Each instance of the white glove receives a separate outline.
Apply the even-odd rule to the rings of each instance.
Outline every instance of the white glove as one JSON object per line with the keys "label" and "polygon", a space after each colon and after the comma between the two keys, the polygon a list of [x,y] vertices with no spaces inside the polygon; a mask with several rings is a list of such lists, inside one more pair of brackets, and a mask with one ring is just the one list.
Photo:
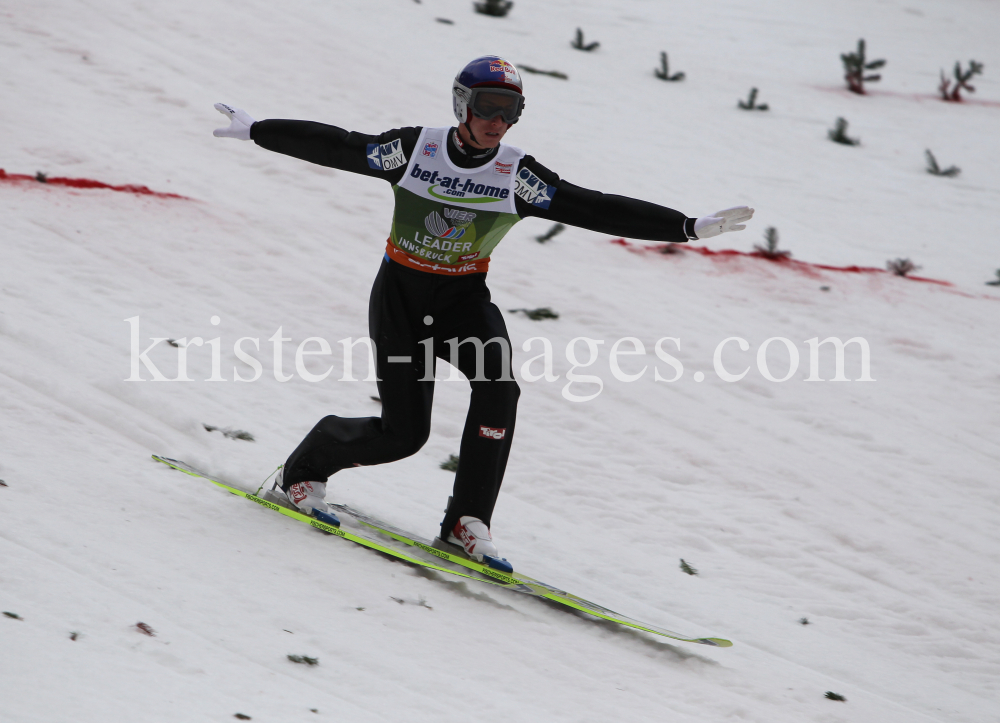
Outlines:
{"label": "white glove", "polygon": [[719,211],[711,216],[701,217],[695,221],[694,228],[696,236],[700,239],[710,238],[725,232],[745,230],[746,225],[739,225],[752,218],[755,209],[744,206],[740,206]]}
{"label": "white glove", "polygon": [[223,103],[216,103],[214,106],[216,110],[225,115],[230,119],[230,126],[227,128],[219,128],[213,131],[213,135],[217,137],[224,137],[233,138],[241,140],[250,140],[250,128],[255,120],[244,111],[240,109],[232,107]]}

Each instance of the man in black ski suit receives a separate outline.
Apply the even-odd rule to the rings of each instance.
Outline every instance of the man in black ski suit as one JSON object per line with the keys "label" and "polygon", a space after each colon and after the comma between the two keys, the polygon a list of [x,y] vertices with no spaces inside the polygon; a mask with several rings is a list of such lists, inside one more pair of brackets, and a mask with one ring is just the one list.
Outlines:
{"label": "man in black ski suit", "polygon": [[683,242],[743,229],[754,212],[743,205],[697,219],[652,203],[580,188],[564,180],[519,149],[500,142],[525,107],[520,76],[512,64],[492,55],[470,61],[455,78],[452,96],[458,126],[450,128],[405,127],[372,136],[314,122],[293,120],[254,120],[243,111],[220,103],[215,105],[232,123],[214,135],[255,141],[261,147],[310,162],[388,181],[392,185],[396,202],[390,237],[370,298],[369,324],[383,409],[381,417],[358,418],[324,417],[307,435],[284,464],[278,483],[292,504],[305,511],[329,512],[324,501],[328,476],[348,467],[387,463],[416,453],[427,441],[430,426],[435,357],[452,360],[471,383],[471,401],[463,434],[453,492],[441,528],[441,540],[460,546],[474,559],[494,561],[499,557],[489,529],[513,438],[519,387],[513,379],[508,331],[485,283],[490,253],[513,224],[529,215],[610,235],[666,242]]}

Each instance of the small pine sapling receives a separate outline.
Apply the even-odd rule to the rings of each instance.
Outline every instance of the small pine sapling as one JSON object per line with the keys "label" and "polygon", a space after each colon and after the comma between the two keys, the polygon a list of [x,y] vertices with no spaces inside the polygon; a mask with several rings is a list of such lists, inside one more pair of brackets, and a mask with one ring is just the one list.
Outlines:
{"label": "small pine sapling", "polygon": [[859,94],[865,94],[864,83],[878,81],[882,78],[879,74],[865,75],[865,71],[879,69],[887,63],[884,59],[866,62],[865,57],[865,39],[859,39],[857,51],[849,53],[842,53],[841,57],[845,70],[845,77],[850,91]]}
{"label": "small pine sapling", "polygon": [[690,565],[683,559],[680,559],[680,569],[685,573],[689,575],[697,575],[698,571]]}
{"label": "small pine sapling", "polygon": [[502,17],[507,15],[513,5],[512,0],[485,0],[482,2],[474,2],[476,12],[497,17]]}
{"label": "small pine sapling", "polygon": [[47,174],[40,171],[38,171],[35,176],[35,180],[42,183],[46,183],[48,178]]}
{"label": "small pine sapling", "polygon": [[896,259],[887,261],[886,265],[887,270],[898,276],[905,277],[911,272],[916,271],[923,267],[916,265],[908,258],[898,258]]}
{"label": "small pine sapling", "polygon": [[807,617],[802,617],[799,621],[800,624],[804,626],[810,624],[810,622]]}
{"label": "small pine sapling", "polygon": [[234,714],[234,717],[241,720],[252,720],[251,716],[246,715],[238,712]]}
{"label": "small pine sapling", "polygon": [[788,258],[792,255],[790,251],[777,249],[779,236],[776,228],[772,226],[765,229],[765,237],[766,247],[754,244],[755,254],[771,260],[780,260]]}
{"label": "small pine sapling", "polygon": [[[424,607],[430,610],[433,610],[433,607],[427,604],[426,600],[421,596],[416,602],[410,603],[419,606]],[[402,598],[398,598],[390,595],[390,599],[402,605],[406,604],[408,601]]]}
{"label": "small pine sapling", "polygon": [[559,79],[568,79],[568,75],[559,71],[553,70],[549,71],[537,69],[531,66],[518,64],[517,66],[519,70],[530,73],[535,74],[545,75]]}
{"label": "small pine sapling", "polygon": [[590,52],[598,48],[600,43],[596,41],[589,43],[585,43],[582,29],[578,28],[577,27],[575,40],[571,43],[573,47],[579,50]]}
{"label": "small pine sapling", "polygon": [[155,637],[156,634],[154,629],[146,623],[142,622],[138,622],[134,627],[144,634],[150,637]]}
{"label": "small pine sapling", "polygon": [[560,233],[565,229],[565,225],[561,223],[555,223],[545,234],[535,237],[535,240],[540,243],[544,243],[550,240]]}
{"label": "small pine sapling", "polygon": [[227,438],[253,442],[255,439],[252,433],[242,430],[234,430],[230,428],[223,429],[203,423],[203,426],[207,432],[219,431]]}
{"label": "small pine sapling", "polygon": [[945,101],[958,102],[962,100],[960,92],[963,88],[969,92],[974,92],[975,88],[968,83],[972,76],[977,74],[981,74],[983,69],[983,64],[971,59],[969,67],[966,71],[962,70],[960,62],[956,61],[954,70],[955,82],[954,88],[950,87],[952,81],[946,78],[942,68],[940,76],[941,80],[939,87],[942,96]]}
{"label": "small pine sapling", "polygon": [[927,162],[927,172],[933,175],[948,177],[950,178],[958,175],[961,169],[953,165],[946,169],[941,169],[931,151],[928,149],[924,151]]}
{"label": "small pine sapling", "polygon": [[825,698],[836,701],[846,702],[846,698],[840,694],[830,691],[826,691]]}
{"label": "small pine sapling", "polygon": [[447,460],[439,465],[441,469],[451,472],[457,472],[459,464],[459,456],[450,453],[448,460]]}
{"label": "small pine sapling", "polygon": [[738,100],[738,107],[745,110],[754,110],[767,111],[770,107],[766,104],[757,104],[756,99],[758,91],[756,87],[750,89],[748,101]]}
{"label": "small pine sapling", "polygon": [[294,655],[289,654],[287,657],[291,662],[313,666],[318,665],[318,658],[313,658],[308,656],[304,656]]}
{"label": "small pine sapling", "polygon": [[7,611],[3,611],[3,615],[9,618],[17,620],[23,620],[23,618],[17,613]]}
{"label": "small pine sapling", "polygon": [[453,25],[454,21],[450,19],[441,17],[437,17],[439,18],[435,18],[436,22],[440,22],[438,23]]}
{"label": "small pine sapling", "polygon": [[667,81],[682,81],[685,77],[685,72],[679,72],[671,75],[669,71],[668,56],[665,51],[660,53],[661,60],[661,64],[660,68],[654,71],[656,76],[662,80]]}
{"label": "small pine sapling", "polygon": [[843,117],[838,117],[833,129],[828,130],[828,137],[833,141],[841,144],[853,146],[860,144],[860,139],[851,138],[846,135],[846,131],[849,123]]}
{"label": "small pine sapling", "polygon": [[543,307],[530,310],[522,308],[518,309],[510,309],[509,312],[512,313],[523,312],[530,319],[535,321],[549,319],[558,319],[559,315],[548,307]]}
{"label": "small pine sapling", "polygon": [[996,269],[996,279],[984,283],[988,285],[995,286],[1000,286],[1000,269]]}

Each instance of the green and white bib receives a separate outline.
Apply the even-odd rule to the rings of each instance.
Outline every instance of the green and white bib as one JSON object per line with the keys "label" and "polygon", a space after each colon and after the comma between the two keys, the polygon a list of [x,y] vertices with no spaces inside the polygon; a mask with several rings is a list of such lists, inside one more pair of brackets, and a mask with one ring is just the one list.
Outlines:
{"label": "green and white bib", "polygon": [[521,149],[504,144],[500,145],[497,155],[488,163],[473,169],[458,168],[449,160],[447,146],[450,128],[423,128],[401,181],[394,186],[395,208],[387,255],[393,260],[424,271],[452,275],[487,271],[490,254],[502,238],[519,219],[515,209],[515,180],[519,162],[525,154]]}

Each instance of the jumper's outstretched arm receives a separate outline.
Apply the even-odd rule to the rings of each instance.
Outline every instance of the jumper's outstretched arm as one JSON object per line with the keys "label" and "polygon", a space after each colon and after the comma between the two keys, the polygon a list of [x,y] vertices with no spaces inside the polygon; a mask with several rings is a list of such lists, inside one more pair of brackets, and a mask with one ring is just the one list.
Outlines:
{"label": "jumper's outstretched arm", "polygon": [[[517,170],[527,169],[550,187],[551,202],[526,201],[519,197],[515,199],[516,210],[522,218],[531,216],[611,235],[636,239],[679,242],[709,238],[726,232],[744,230],[746,221],[752,218],[754,210],[745,206],[729,208],[707,216],[691,218],[676,210],[637,199],[587,189],[565,181],[531,156],[524,156]],[[404,158],[410,158],[421,128],[395,129],[376,136],[347,131],[338,127],[310,121],[292,120],[269,120],[257,122],[244,111],[218,102],[214,107],[230,119],[230,127],[215,129],[214,136],[252,140],[266,149],[325,166],[382,179],[394,184],[399,182],[405,171],[405,165],[387,171],[368,162],[368,149],[374,144],[399,143]]]}

